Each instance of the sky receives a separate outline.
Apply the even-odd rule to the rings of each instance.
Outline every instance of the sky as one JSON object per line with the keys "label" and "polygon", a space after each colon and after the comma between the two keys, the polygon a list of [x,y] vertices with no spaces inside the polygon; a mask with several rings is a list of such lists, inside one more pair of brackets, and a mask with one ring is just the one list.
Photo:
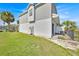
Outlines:
{"label": "sky", "polygon": [[[0,13],[2,11],[6,11],[6,10],[10,12],[14,15],[15,19],[15,23],[14,21],[15,24],[18,19],[19,19],[19,15],[25,10],[26,10],[26,9],[28,5],[28,3],[0,3]],[[0,25],[3,25],[1,19],[0,21]]]}
{"label": "sky", "polygon": [[[56,3],[56,6],[57,10],[60,20],[61,23],[66,20],[69,20],[74,21],[78,24],[76,25],[79,25],[79,4],[77,3]],[[0,3],[0,11],[6,11],[6,10],[11,12],[15,17],[15,21],[16,20],[20,19],[18,18],[21,13],[25,10],[27,9],[28,5],[28,3]],[[0,24],[2,24],[1,21]],[[16,24],[16,21],[15,22]]]}
{"label": "sky", "polygon": [[76,25],[79,26],[79,3],[60,3],[56,4],[57,11],[61,22],[62,23],[64,21],[69,20],[74,21],[78,24]]}

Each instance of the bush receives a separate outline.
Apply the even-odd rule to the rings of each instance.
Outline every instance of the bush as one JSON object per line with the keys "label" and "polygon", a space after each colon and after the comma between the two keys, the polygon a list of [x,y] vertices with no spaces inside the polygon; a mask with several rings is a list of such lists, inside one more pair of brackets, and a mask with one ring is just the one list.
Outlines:
{"label": "bush", "polygon": [[71,39],[68,35],[64,34],[66,35],[62,35],[58,36],[58,39],[66,40],[70,40]]}
{"label": "bush", "polygon": [[62,36],[58,36],[58,39],[66,40],[63,34]]}

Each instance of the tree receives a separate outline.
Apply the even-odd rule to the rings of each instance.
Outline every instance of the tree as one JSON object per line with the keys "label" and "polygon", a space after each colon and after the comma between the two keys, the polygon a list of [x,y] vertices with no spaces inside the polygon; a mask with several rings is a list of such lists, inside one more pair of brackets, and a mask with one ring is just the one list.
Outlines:
{"label": "tree", "polygon": [[14,20],[14,16],[10,13],[12,12],[5,11],[3,12],[1,12],[1,19],[8,24],[8,28],[10,31],[10,22],[13,22]]}
{"label": "tree", "polygon": [[70,30],[75,31],[77,28],[76,23],[74,21],[70,21],[69,20],[65,21],[61,24],[65,26],[64,30],[65,29],[66,30]]}

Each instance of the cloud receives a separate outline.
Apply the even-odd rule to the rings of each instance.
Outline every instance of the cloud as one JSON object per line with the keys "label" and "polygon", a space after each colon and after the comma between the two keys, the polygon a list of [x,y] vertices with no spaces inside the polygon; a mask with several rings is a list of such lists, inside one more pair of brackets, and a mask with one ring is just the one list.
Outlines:
{"label": "cloud", "polygon": [[79,14],[78,10],[79,8],[76,7],[79,5],[72,5],[68,4],[70,5],[64,4],[66,5],[62,4],[58,6],[57,5],[57,10],[60,20],[61,23],[66,20],[68,20],[75,21],[78,26],[79,24]]}
{"label": "cloud", "polygon": [[59,16],[61,19],[65,19],[69,18],[69,16],[64,14],[60,14]]}
{"label": "cloud", "polygon": [[[67,7],[63,8],[57,9],[60,19],[70,19],[71,16],[69,10],[73,9],[71,8],[65,8]],[[63,5],[63,7],[64,7],[64,6]]]}
{"label": "cloud", "polygon": [[62,19],[69,19],[71,17],[68,11],[63,11],[65,12],[61,11],[63,12],[58,12],[59,17]]}
{"label": "cloud", "polygon": [[74,17],[76,18],[71,17],[70,13],[69,15],[65,14],[60,14],[59,16],[61,24],[64,20],[65,21],[68,20],[76,22],[77,26],[79,25],[79,17]]}
{"label": "cloud", "polygon": [[3,9],[5,8],[0,8],[0,11],[13,11],[18,12],[22,12],[27,8],[21,9],[12,8],[8,9],[8,8]]}

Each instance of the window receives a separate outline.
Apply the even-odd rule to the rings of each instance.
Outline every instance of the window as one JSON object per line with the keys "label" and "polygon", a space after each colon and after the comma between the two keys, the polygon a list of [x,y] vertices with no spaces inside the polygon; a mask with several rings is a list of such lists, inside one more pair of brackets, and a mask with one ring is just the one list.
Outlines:
{"label": "window", "polygon": [[29,16],[32,16],[32,10],[33,9],[29,10]]}

